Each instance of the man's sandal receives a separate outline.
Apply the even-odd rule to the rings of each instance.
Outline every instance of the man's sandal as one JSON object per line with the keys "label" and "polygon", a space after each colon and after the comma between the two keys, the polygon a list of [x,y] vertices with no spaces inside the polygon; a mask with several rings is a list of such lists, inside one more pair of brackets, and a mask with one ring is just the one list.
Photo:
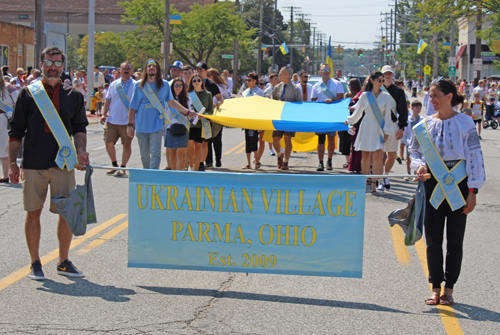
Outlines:
{"label": "man's sandal", "polygon": [[441,299],[437,293],[433,293],[432,295],[425,299],[425,304],[428,305],[436,305],[440,304]]}
{"label": "man's sandal", "polygon": [[454,300],[453,300],[452,296],[451,296],[444,294],[439,298],[441,306],[442,305],[451,306],[454,304]]}

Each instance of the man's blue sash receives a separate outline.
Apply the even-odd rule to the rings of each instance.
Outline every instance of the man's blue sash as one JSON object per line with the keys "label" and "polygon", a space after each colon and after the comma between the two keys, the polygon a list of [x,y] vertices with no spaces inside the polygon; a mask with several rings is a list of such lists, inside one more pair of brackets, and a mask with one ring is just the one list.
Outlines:
{"label": "man's blue sash", "polygon": [[190,128],[190,121],[183,115],[174,108],[170,107],[167,103],[166,109],[167,107],[170,111],[174,119],[185,126],[189,131]]}
{"label": "man's blue sash", "polygon": [[117,81],[116,79],[116,83],[115,85],[116,91],[120,99],[127,111],[129,110],[129,107],[130,101],[123,87],[122,80],[120,77]]}
{"label": "man's blue sash", "polygon": [[336,98],[336,97],[331,90],[327,87],[323,81],[321,81],[318,85],[322,92],[330,99],[335,100]]}
{"label": "man's blue sash", "polygon": [[[374,95],[372,91],[366,91],[366,95],[370,104],[371,108],[378,123],[382,132],[384,132],[384,128],[385,122],[384,118],[381,112],[378,104]],[[384,143],[384,136],[380,134],[380,140],[383,145]]]}
{"label": "man's blue sash", "polygon": [[149,83],[150,82],[146,82],[146,87],[143,91],[149,101],[160,114],[160,119],[164,119],[164,123],[167,124],[171,124],[172,122],[168,117],[168,116],[165,109],[162,104],[159,100],[156,94],[151,87]]}
{"label": "man's blue sash", "polygon": [[10,106],[6,104],[0,99],[0,109],[7,113],[9,113],[13,112],[13,108]]}
{"label": "man's blue sash", "polygon": [[460,190],[458,184],[467,176],[465,160],[461,160],[450,171],[437,151],[434,144],[431,140],[425,119],[413,127],[414,133],[422,148],[427,164],[438,183],[431,196],[430,202],[433,207],[437,209],[445,198],[446,199],[453,211],[463,207],[466,203]]}
{"label": "man's blue sash", "polygon": [[28,86],[28,88],[36,104],[50,129],[60,148],[57,154],[55,161],[59,168],[63,169],[65,165],[69,172],[78,164],[76,150],[66,129],[57,111],[49,97],[40,79]]}
{"label": "man's blue sash", "polygon": [[391,101],[390,99],[391,105],[391,110],[393,114],[397,117],[398,117],[397,110],[397,105],[393,97],[392,96],[385,87],[386,86],[382,85],[381,90],[385,92],[390,95]]}
{"label": "man's blue sash", "polygon": [[[195,91],[194,90],[190,92],[189,93],[189,97],[190,97],[197,112],[202,115],[204,114],[205,108],[202,104]],[[201,118],[202,126],[202,137],[206,139],[208,139],[212,137],[212,135],[210,123],[207,119],[203,118]]]}

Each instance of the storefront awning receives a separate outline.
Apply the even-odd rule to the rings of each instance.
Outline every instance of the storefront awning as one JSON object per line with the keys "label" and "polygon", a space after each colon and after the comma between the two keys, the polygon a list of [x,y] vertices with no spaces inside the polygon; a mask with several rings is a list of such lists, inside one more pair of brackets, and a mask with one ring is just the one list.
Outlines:
{"label": "storefront awning", "polygon": [[467,45],[464,45],[460,46],[460,47],[456,56],[456,67],[459,68],[459,62],[461,57],[465,51],[467,47]]}

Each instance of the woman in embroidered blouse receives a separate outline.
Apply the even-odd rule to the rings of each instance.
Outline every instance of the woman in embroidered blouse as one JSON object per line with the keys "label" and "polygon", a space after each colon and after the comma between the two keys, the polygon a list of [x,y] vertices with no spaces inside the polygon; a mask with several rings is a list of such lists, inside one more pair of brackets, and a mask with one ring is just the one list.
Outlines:
{"label": "woman in embroidered blouse", "polygon": [[[454,211],[445,199],[436,210],[430,203],[432,193],[437,185],[437,181],[433,175],[428,179],[425,175],[429,170],[419,141],[414,137],[409,149],[411,157],[411,166],[417,173],[417,179],[425,181],[425,189],[427,201],[424,222],[427,247],[427,258],[429,274],[429,281],[432,285],[432,295],[425,300],[425,304],[434,305],[440,304],[447,305],[453,305],[453,289],[460,273],[463,251],[463,242],[467,217],[475,208],[478,189],[484,184],[485,178],[484,163],[479,138],[472,119],[467,115],[456,112],[452,109],[463,102],[464,96],[458,95],[455,85],[449,80],[441,79],[431,84],[430,93],[430,101],[437,113],[431,116],[427,116],[422,122],[426,122],[430,140],[449,169],[464,159],[467,177],[457,184],[467,205]],[[443,273],[443,252],[442,248],[445,219],[446,223],[447,249],[446,253],[445,270]],[[441,295],[441,285],[442,281],[447,282]]]}
{"label": "woman in embroidered blouse", "polygon": [[[348,117],[346,124],[356,124],[363,115],[364,111],[364,116],[358,131],[358,134],[354,144],[355,150],[362,151],[361,164],[362,175],[370,175],[370,166],[372,166],[372,173],[378,175],[383,175],[383,166],[384,144],[392,131],[392,126],[394,123],[391,118],[391,96],[387,93],[381,90],[384,80],[382,72],[375,72],[370,76],[366,86],[365,92],[362,93],[352,115]],[[377,120],[368,99],[368,94],[373,94],[378,105],[385,122],[382,130]],[[371,192],[376,194],[376,184],[367,178],[367,185],[369,189],[371,184]]]}

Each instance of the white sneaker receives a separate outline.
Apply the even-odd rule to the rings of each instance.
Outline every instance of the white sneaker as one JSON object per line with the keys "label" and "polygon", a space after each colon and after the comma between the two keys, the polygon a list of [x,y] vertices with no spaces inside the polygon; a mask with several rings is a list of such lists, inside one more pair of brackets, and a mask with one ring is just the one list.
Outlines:
{"label": "white sneaker", "polygon": [[379,180],[379,183],[377,187],[377,191],[380,192],[384,192],[385,190],[384,182],[381,178],[381,180]]}
{"label": "white sneaker", "polygon": [[389,178],[384,178],[384,186],[388,191],[390,188],[390,183]]}
{"label": "white sneaker", "polygon": [[270,149],[269,152],[270,157],[271,156],[275,156],[276,154],[274,150],[275,149]]}

